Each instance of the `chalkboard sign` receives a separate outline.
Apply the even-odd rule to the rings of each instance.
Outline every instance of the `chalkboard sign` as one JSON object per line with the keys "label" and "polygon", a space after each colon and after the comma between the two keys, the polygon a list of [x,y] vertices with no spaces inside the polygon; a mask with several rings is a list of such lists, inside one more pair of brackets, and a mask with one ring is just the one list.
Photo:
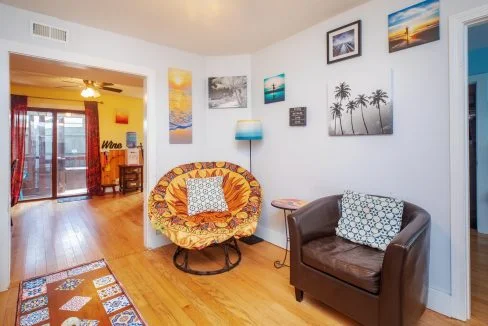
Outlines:
{"label": "chalkboard sign", "polygon": [[306,126],[306,107],[296,107],[294,108],[290,108],[289,115],[289,122],[290,126]]}

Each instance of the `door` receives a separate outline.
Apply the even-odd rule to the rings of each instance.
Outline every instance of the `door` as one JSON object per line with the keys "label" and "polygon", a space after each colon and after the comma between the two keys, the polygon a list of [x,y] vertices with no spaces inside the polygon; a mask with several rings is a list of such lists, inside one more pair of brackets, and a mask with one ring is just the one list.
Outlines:
{"label": "door", "polygon": [[20,200],[27,200],[49,198],[53,197],[53,163],[52,159],[53,155],[53,114],[49,112],[27,111],[27,124],[25,150],[25,156],[23,180],[20,197]]}
{"label": "door", "polygon": [[86,157],[85,144],[86,140],[85,129],[85,113],[42,109],[33,109],[29,108],[28,113],[28,121],[26,133],[25,156],[24,173],[20,199],[22,201],[54,198],[86,194]]}
{"label": "door", "polygon": [[87,192],[86,185],[86,152],[85,148],[86,144],[85,129],[85,114],[67,112],[69,113],[57,113],[57,167],[57,197],[85,194]]}

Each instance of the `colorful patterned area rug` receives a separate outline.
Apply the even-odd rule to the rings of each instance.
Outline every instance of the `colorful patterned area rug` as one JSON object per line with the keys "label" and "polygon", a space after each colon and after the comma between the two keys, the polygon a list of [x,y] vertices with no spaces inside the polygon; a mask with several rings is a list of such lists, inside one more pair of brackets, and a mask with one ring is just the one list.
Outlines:
{"label": "colorful patterned area rug", "polygon": [[108,325],[117,326],[128,325],[135,326],[146,325],[124,289],[115,277],[104,259],[47,275],[26,280],[20,283],[16,325],[25,326],[37,325],[42,326],[50,325],[75,326],[103,326]]}

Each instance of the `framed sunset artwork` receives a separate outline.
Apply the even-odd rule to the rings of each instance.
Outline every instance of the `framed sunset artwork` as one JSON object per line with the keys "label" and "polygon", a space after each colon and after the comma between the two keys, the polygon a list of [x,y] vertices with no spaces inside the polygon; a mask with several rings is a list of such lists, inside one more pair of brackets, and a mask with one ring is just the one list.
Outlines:
{"label": "framed sunset artwork", "polygon": [[391,14],[388,17],[388,28],[389,50],[390,53],[436,41],[440,39],[440,5],[439,0],[426,0]]}
{"label": "framed sunset artwork", "polygon": [[192,72],[175,68],[168,68],[169,110],[169,144],[192,144]]}
{"label": "framed sunset artwork", "polygon": [[117,109],[115,115],[115,123],[118,124],[128,124],[129,122],[129,114],[127,110],[123,109]]}

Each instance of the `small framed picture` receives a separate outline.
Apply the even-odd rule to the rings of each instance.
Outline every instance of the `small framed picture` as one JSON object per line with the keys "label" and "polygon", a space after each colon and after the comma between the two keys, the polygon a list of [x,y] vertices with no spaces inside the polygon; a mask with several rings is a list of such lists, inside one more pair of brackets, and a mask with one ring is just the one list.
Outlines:
{"label": "small framed picture", "polygon": [[328,32],[327,35],[327,64],[329,64],[356,57],[361,56],[361,21],[359,20]]}
{"label": "small framed picture", "polygon": [[292,126],[306,126],[306,107],[295,107],[289,109],[289,125]]}

